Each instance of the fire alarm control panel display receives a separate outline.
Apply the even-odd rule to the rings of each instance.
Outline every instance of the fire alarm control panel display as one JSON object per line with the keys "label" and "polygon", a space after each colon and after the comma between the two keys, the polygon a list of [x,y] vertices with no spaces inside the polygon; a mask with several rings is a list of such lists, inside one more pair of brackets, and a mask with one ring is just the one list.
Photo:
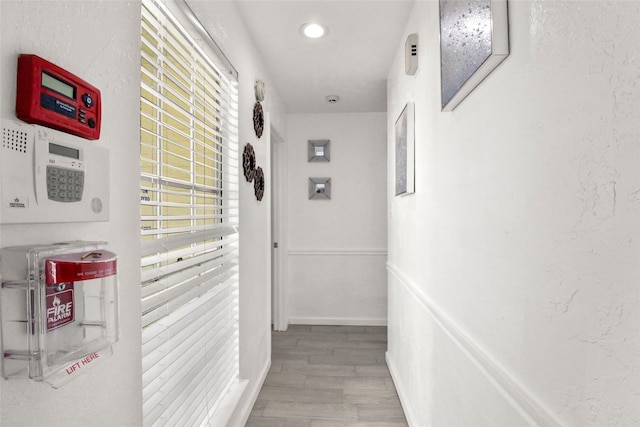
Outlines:
{"label": "fire alarm control panel display", "polygon": [[16,109],[17,117],[25,122],[50,127],[88,139],[95,140],[100,137],[101,113],[101,99],[99,90],[80,78],[58,66],[44,59],[32,54],[21,54],[18,59]]}
{"label": "fire alarm control panel display", "polygon": [[2,123],[2,143],[0,154],[1,177],[0,184],[0,223],[40,223],[105,221],[109,220],[109,156],[107,150],[92,144],[82,144],[78,138],[50,129],[5,119]]}
{"label": "fire alarm control panel display", "polygon": [[8,378],[31,378],[38,381],[45,381],[55,387],[60,387],[105,359],[112,354],[112,344],[118,340],[119,334],[118,328],[117,259],[115,254],[107,250],[105,242],[89,242],[77,241],[50,245],[21,246],[5,248],[0,251],[0,274],[1,280],[0,295],[3,355],[2,359],[3,377]]}

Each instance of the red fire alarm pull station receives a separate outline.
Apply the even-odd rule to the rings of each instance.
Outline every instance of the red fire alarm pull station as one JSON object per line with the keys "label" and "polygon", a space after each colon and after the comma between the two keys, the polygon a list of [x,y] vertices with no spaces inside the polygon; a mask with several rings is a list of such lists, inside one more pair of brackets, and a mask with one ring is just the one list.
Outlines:
{"label": "red fire alarm pull station", "polygon": [[47,332],[58,328],[74,321],[74,283],[114,276],[117,272],[117,263],[115,255],[111,252],[100,250],[95,250],[85,253],[77,253],[60,255],[56,257],[52,257],[45,260],[46,306],[46,328]]}
{"label": "red fire alarm pull station", "polygon": [[21,54],[18,59],[16,109],[16,114],[19,119],[31,124],[38,124],[59,130],[91,140],[99,139],[101,123],[101,98],[99,90],[82,79],[58,66],[42,58],[32,54]]}
{"label": "red fire alarm pull station", "polygon": [[0,250],[0,323],[2,330],[2,375],[6,378],[28,378],[49,383],[56,389],[98,365],[113,354],[112,345],[119,340],[118,310],[117,255],[107,250],[104,242],[75,241],[58,244],[9,247]]}

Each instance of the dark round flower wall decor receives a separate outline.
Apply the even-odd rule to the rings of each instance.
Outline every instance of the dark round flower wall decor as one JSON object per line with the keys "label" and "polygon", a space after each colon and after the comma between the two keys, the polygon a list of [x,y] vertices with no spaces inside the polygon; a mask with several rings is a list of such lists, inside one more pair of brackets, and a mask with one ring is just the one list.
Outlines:
{"label": "dark round flower wall decor", "polygon": [[265,183],[263,171],[261,167],[257,167],[255,171],[254,184],[254,189],[256,198],[259,202],[262,200],[264,193],[264,187]]}
{"label": "dark round flower wall decor", "polygon": [[260,138],[262,135],[264,127],[264,116],[263,109],[260,102],[256,102],[254,106],[253,115],[254,129],[257,137]]}
{"label": "dark round flower wall decor", "polygon": [[247,143],[244,149],[243,156],[243,165],[244,175],[247,181],[247,182],[251,182],[255,178],[256,160],[255,152],[253,146],[249,143]]}

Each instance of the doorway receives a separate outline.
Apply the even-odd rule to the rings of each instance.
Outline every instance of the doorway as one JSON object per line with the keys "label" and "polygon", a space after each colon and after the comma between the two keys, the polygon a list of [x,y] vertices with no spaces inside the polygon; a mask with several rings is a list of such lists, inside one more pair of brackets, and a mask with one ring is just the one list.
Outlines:
{"label": "doorway", "polygon": [[271,259],[271,267],[272,323],[274,331],[286,331],[288,324],[288,319],[286,307],[286,261],[287,255],[286,232],[286,193],[287,189],[286,174],[286,148],[283,137],[270,125],[271,171],[271,234],[272,238]]}

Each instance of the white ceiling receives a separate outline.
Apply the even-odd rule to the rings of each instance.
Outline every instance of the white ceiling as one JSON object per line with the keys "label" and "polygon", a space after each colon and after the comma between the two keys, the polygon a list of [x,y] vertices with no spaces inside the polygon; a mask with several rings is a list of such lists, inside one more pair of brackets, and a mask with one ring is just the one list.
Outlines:
{"label": "white ceiling", "polygon": [[[414,0],[241,0],[236,0],[236,5],[249,33],[288,112],[294,113],[347,112],[386,112],[386,81],[390,67],[399,47],[404,45],[401,39]],[[319,22],[329,28],[328,36],[320,39],[308,39],[299,34],[299,28],[304,22]],[[329,104],[324,98],[329,95],[338,95],[341,99],[337,104]],[[200,14],[198,10],[206,7],[207,2],[197,2],[196,14]],[[210,34],[215,34],[215,30],[209,28]]]}

